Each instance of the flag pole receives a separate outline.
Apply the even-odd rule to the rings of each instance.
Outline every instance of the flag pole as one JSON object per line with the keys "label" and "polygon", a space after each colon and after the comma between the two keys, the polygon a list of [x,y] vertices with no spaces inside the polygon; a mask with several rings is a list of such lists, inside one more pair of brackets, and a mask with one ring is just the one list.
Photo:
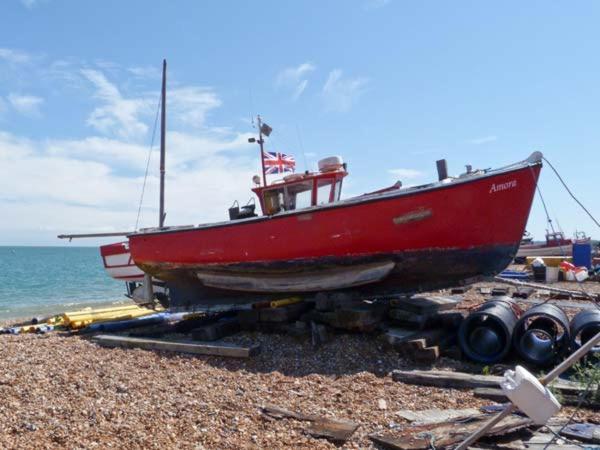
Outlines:
{"label": "flag pole", "polygon": [[263,185],[265,188],[267,184],[266,179],[266,174],[264,162],[264,151],[263,146],[264,142],[262,132],[262,125],[260,115],[257,115],[257,121],[259,132],[259,138],[258,142],[260,147],[260,158],[262,167],[263,179]]}

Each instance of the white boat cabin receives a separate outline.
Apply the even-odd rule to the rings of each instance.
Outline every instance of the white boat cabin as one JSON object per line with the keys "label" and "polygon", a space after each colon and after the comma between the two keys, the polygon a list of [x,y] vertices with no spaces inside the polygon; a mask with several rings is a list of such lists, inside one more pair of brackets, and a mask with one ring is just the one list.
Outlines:
{"label": "white boat cabin", "polygon": [[[257,186],[251,190],[258,196],[263,215],[272,215],[287,211],[297,210],[334,202],[340,199],[343,179],[347,176],[346,166],[339,157],[332,157],[319,161],[319,172],[313,172],[295,173],[273,182],[265,186]],[[230,216],[232,220],[256,216],[253,203],[240,208],[234,206],[230,211]]]}

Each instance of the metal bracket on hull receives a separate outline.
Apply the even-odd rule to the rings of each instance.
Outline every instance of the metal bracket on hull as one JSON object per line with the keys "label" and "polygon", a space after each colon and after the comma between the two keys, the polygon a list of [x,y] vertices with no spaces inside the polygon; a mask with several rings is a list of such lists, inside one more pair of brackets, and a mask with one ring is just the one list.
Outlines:
{"label": "metal bracket on hull", "polygon": [[359,286],[380,281],[390,273],[395,266],[395,262],[387,261],[381,263],[349,266],[315,271],[295,273],[287,273],[279,275],[267,274],[262,275],[254,273],[250,275],[241,273],[214,273],[202,271],[195,272],[197,276],[205,286],[222,289],[246,292],[269,293],[314,292],[343,289]]}

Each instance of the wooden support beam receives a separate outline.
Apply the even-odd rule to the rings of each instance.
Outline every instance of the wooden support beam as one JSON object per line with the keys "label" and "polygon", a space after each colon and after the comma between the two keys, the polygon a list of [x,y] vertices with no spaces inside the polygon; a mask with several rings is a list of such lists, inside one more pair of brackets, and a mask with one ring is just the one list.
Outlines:
{"label": "wooden support beam", "polygon": [[260,350],[260,345],[254,345],[249,347],[245,347],[224,343],[205,343],[187,340],[181,341],[175,341],[129,337],[114,335],[97,335],[92,339],[101,346],[108,347],[140,348],[150,350],[155,350],[207,355],[234,357],[248,357],[256,355]]}
{"label": "wooden support beam", "polygon": [[[392,371],[392,377],[394,381],[402,382],[408,384],[431,386],[443,388],[462,388],[466,389],[485,388],[499,388],[500,384],[504,377],[499,376],[471,374],[467,373],[439,370],[412,370],[408,371],[398,370]],[[555,390],[561,393],[569,395],[576,395],[585,390],[585,386],[578,383],[558,379],[549,385]]]}

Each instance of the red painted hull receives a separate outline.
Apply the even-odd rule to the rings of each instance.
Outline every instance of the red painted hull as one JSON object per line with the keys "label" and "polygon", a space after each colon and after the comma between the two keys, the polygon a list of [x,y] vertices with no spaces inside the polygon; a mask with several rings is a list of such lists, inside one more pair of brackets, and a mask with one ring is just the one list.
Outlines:
{"label": "red painted hull", "polygon": [[101,246],[100,251],[104,267],[109,276],[120,281],[130,281],[141,282],[144,278],[144,272],[134,263],[130,253],[128,242],[118,242]]}
{"label": "red painted hull", "polygon": [[[243,289],[248,277],[263,278],[268,283],[277,278],[319,272],[326,277],[330,270],[344,272],[344,268],[373,265],[381,268],[382,277],[355,284],[366,293],[390,293],[449,286],[468,278],[500,272],[514,258],[526,225],[541,166],[539,162],[454,181],[355,198],[327,205],[270,216],[182,229],[166,229],[129,235],[131,253],[136,264],[145,271],[166,281],[172,288],[176,304],[189,307],[197,304],[221,302],[220,298],[245,302],[249,297],[240,291],[261,293],[260,283]],[[245,277],[229,290],[222,279],[235,276]],[[278,293],[267,287],[263,293],[273,295]],[[349,288],[342,283],[339,288]]]}

